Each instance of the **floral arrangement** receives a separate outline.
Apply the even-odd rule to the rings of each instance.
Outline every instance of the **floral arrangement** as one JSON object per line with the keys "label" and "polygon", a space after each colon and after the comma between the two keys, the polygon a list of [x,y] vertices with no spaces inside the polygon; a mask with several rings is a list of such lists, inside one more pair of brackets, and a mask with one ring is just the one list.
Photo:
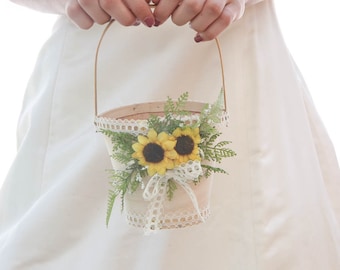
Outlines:
{"label": "floral arrangement", "polygon": [[170,172],[166,185],[166,195],[169,200],[173,199],[177,187],[176,182],[171,176],[171,172],[184,164],[195,163],[199,164],[200,168],[199,173],[191,180],[198,185],[202,177],[208,177],[213,173],[227,173],[224,169],[210,165],[207,162],[220,163],[223,158],[235,156],[235,152],[227,147],[230,141],[216,141],[221,134],[217,128],[217,124],[221,123],[223,112],[223,96],[222,92],[216,102],[212,104],[206,104],[197,116],[194,121],[187,119],[192,118],[192,113],[186,110],[185,107],[188,100],[188,93],[186,92],[179,97],[176,102],[168,97],[164,107],[164,116],[160,117],[152,114],[147,120],[147,124],[148,128],[144,134],[134,134],[130,132],[119,132],[103,129],[99,131],[111,139],[113,149],[111,158],[126,166],[124,170],[111,170],[111,182],[112,188],[109,193],[106,223],[108,225],[114,203],[117,197],[121,197],[122,211],[124,208],[124,197],[127,192],[133,193],[139,188],[145,188],[143,180],[146,177],[164,176]]}

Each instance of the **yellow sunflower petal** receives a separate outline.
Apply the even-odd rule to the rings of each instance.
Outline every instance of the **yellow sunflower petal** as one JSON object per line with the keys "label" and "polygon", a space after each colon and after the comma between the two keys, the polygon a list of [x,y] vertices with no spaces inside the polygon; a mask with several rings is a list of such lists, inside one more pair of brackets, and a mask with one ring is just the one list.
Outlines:
{"label": "yellow sunflower petal", "polygon": [[181,131],[181,135],[191,136],[192,134],[192,132],[190,128],[185,128],[185,129]]}
{"label": "yellow sunflower petal", "polygon": [[177,137],[181,136],[182,132],[183,131],[179,128],[177,128],[173,131],[172,135],[176,137]]}
{"label": "yellow sunflower petal", "polygon": [[158,134],[158,139],[161,143],[167,141],[169,139],[169,135],[165,132],[160,132],[162,133]]}
{"label": "yellow sunflower petal", "polygon": [[144,157],[140,158],[138,158],[138,163],[143,166],[146,166],[147,164],[146,159],[145,161]]}
{"label": "yellow sunflower petal", "polygon": [[196,146],[195,146],[192,152],[192,154],[199,155],[199,148]]}
{"label": "yellow sunflower petal", "polygon": [[174,150],[170,151],[166,151],[165,153],[165,156],[170,159],[177,159],[178,157],[178,155],[176,151]]}
{"label": "yellow sunflower petal", "polygon": [[191,160],[200,160],[200,157],[198,155],[192,154],[190,155],[189,155],[188,159]]}
{"label": "yellow sunflower petal", "polygon": [[176,145],[176,141],[168,141],[170,140],[166,141],[162,143],[162,147],[166,150],[170,150],[174,149],[175,145]]}
{"label": "yellow sunflower petal", "polygon": [[175,166],[176,167],[182,164],[181,163],[179,160],[175,160],[174,162]]}
{"label": "yellow sunflower petal", "polygon": [[132,146],[133,150],[137,152],[140,151],[142,151],[144,147],[145,146],[139,143],[134,143]]}
{"label": "yellow sunflower petal", "polygon": [[165,163],[166,169],[170,169],[169,170],[174,168],[175,166],[175,165],[174,161],[167,159]]}
{"label": "yellow sunflower petal", "polygon": [[147,169],[148,175],[150,176],[154,176],[152,175],[156,174],[157,171],[154,166],[149,166]]}
{"label": "yellow sunflower petal", "polygon": [[154,166],[158,174],[163,175],[164,175],[166,171],[166,167],[163,165],[159,163],[157,164],[154,165]]}
{"label": "yellow sunflower petal", "polygon": [[154,129],[150,129],[147,136],[151,142],[155,142],[157,139],[157,133]]}
{"label": "yellow sunflower petal", "polygon": [[132,155],[133,158],[139,159],[143,157],[141,152],[134,152]]}
{"label": "yellow sunflower petal", "polygon": [[140,135],[138,137],[138,142],[143,145],[145,146],[145,145],[149,143],[149,139],[147,137]]}
{"label": "yellow sunflower petal", "polygon": [[201,141],[200,136],[199,138],[195,137],[193,138],[192,138],[195,144],[199,144]]}
{"label": "yellow sunflower petal", "polygon": [[188,161],[188,157],[186,155],[184,156],[179,156],[178,161],[179,159],[180,163],[186,163]]}

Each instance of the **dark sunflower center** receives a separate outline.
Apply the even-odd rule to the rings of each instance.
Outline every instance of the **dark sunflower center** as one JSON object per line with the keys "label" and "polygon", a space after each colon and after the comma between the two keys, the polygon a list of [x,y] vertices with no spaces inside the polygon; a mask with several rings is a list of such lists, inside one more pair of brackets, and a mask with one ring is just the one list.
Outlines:
{"label": "dark sunflower center", "polygon": [[164,150],[162,147],[155,143],[149,143],[144,147],[143,151],[143,155],[146,161],[152,163],[157,163],[163,160],[164,158]]}
{"label": "dark sunflower center", "polygon": [[181,155],[187,155],[191,154],[194,148],[194,142],[190,136],[189,136],[184,135],[177,138],[177,142],[175,148],[176,152]]}

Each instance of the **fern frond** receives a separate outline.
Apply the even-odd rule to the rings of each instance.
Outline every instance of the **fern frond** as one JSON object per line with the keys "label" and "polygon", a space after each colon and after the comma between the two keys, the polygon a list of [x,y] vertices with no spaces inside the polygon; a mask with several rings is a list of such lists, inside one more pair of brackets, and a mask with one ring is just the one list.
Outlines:
{"label": "fern frond", "polygon": [[223,110],[224,102],[224,92],[221,90],[217,100],[212,104],[206,104],[203,108],[200,114],[200,122],[203,123],[220,123]]}
{"label": "fern frond", "polygon": [[109,190],[108,202],[106,218],[106,226],[108,227],[112,212],[115,200],[118,194],[112,190]]}
{"label": "fern frond", "polygon": [[132,154],[133,153],[132,144],[136,142],[137,142],[137,137],[136,135],[125,132],[115,132],[110,130],[102,129],[99,131],[110,138],[113,146],[113,152],[119,152],[124,153],[128,156]]}
{"label": "fern frond", "polygon": [[164,107],[164,111],[166,116],[168,116],[172,117],[175,115],[180,115],[187,114],[187,112],[185,110],[185,106],[188,100],[189,94],[190,93],[186,92],[179,96],[179,97],[175,103],[170,97],[168,97]]}
{"label": "fern frond", "polygon": [[155,115],[150,115],[150,116],[147,121],[147,124],[150,129],[154,129],[157,133],[161,133],[159,132],[163,131],[164,124],[160,117],[159,117]]}
{"label": "fern frond", "polygon": [[206,178],[210,176],[214,173],[219,173],[228,174],[224,169],[212,166],[205,164],[201,164],[201,165],[203,169],[203,174],[205,178],[206,176]]}

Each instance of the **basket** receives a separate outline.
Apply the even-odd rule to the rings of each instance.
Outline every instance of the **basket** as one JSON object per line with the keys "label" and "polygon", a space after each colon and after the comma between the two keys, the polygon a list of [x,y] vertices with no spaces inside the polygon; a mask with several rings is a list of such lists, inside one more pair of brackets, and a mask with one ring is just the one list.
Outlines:
{"label": "basket", "polygon": [[[199,161],[191,160],[183,164],[179,165],[168,174],[164,175],[156,174],[152,176],[148,175],[139,179],[140,185],[132,192],[125,192],[123,198],[124,212],[126,215],[127,223],[132,226],[144,229],[146,233],[163,229],[173,229],[182,228],[202,223],[206,221],[210,214],[210,199],[213,180],[212,175],[208,177],[202,177],[197,181],[198,176],[203,172]],[[98,131],[107,130],[117,133],[123,132],[138,136],[138,135],[147,136],[149,128],[147,120],[152,114],[160,117],[164,117],[164,106],[165,102],[154,102],[135,104],[112,109],[103,113],[98,114],[97,103],[97,66],[99,49],[105,34],[112,23],[108,24],[103,33],[98,44],[95,61],[95,125]],[[184,117],[186,123],[194,123],[198,121],[200,113],[206,104],[204,103],[189,101],[185,103],[185,110],[191,113]],[[105,141],[107,146],[108,152],[111,157],[111,162],[114,170],[126,170],[126,164],[123,164],[112,158],[113,145],[112,138],[104,134]],[[219,55],[221,66],[223,95],[224,103],[224,112],[223,117],[226,117],[226,98],[223,66],[220,47],[217,38],[216,43]],[[177,187],[171,200],[167,199],[167,185],[169,180],[173,181]],[[114,198],[122,194],[110,193]],[[107,224],[110,217],[108,215]]]}

